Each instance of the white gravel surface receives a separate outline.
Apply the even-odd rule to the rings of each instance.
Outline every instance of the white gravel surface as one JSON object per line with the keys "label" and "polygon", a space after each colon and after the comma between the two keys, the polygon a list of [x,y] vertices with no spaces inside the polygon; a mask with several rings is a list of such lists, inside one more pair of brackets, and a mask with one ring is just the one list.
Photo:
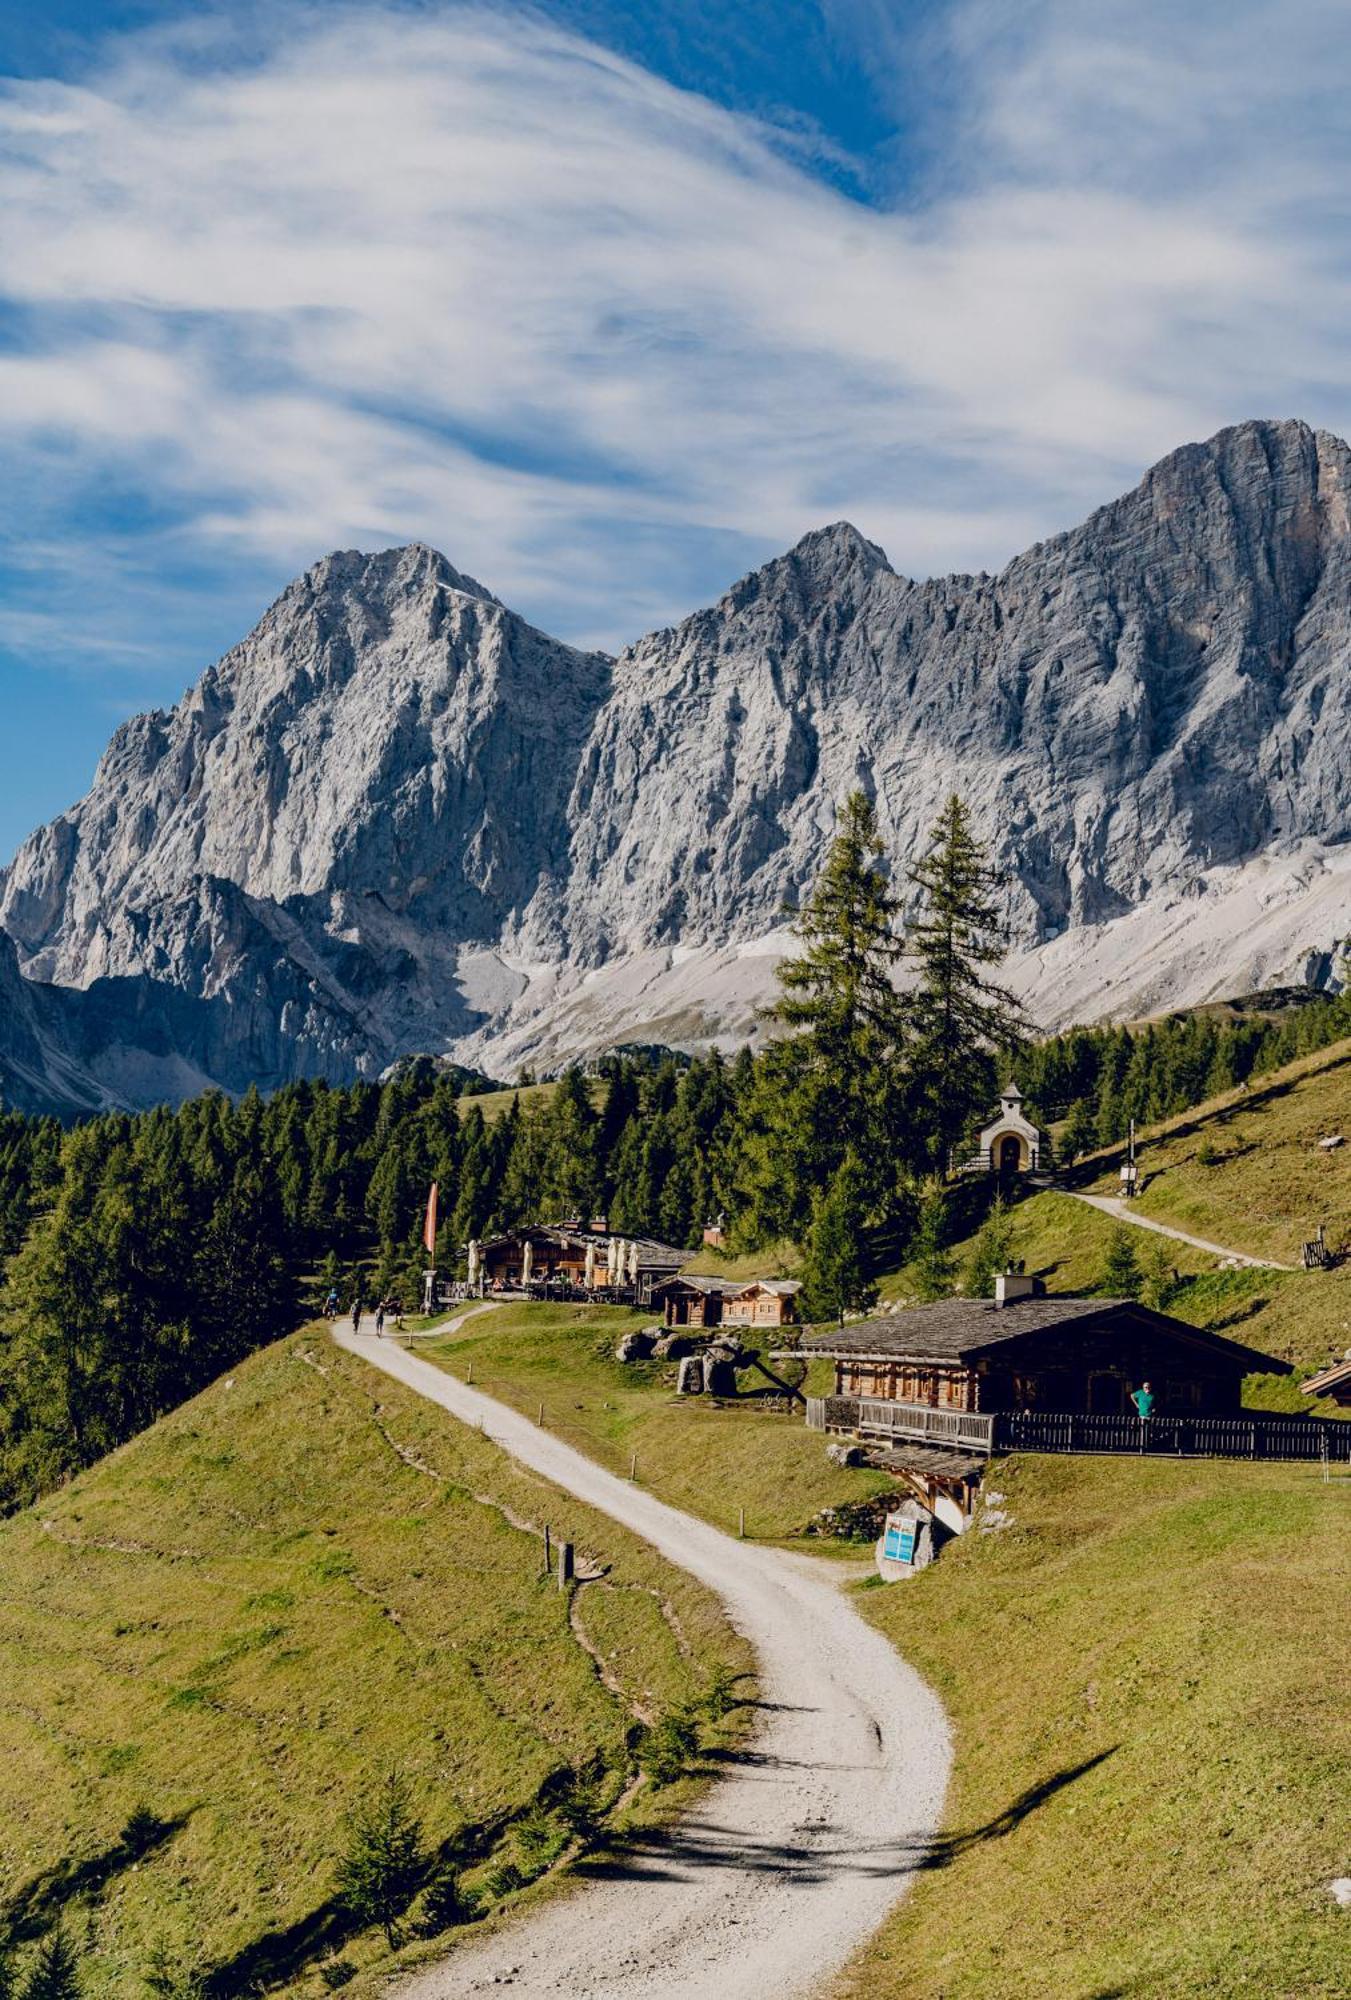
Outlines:
{"label": "white gravel surface", "polygon": [[395,1344],[339,1326],[338,1343],[487,1433],[516,1459],[628,1527],[716,1592],[759,1658],[760,1722],[753,1739],[685,1819],[590,1864],[576,1893],[548,1902],[491,1938],[468,1935],[441,1963],[399,1982],[400,2000],[456,2000],[508,1988],[533,2000],[784,2000],[818,1993],[905,1893],[940,1821],[951,1758],[946,1720],[939,1699],[851,1605],[833,1564],[733,1539],[612,1475],[544,1429]]}
{"label": "white gravel surface", "polygon": [[1248,1255],[1169,1226],[1139,1212],[1129,1201],[1114,1197],[1081,1192],[1071,1189],[1059,1189],[1064,1193],[1123,1223],[1153,1232],[1211,1254],[1236,1267],[1282,1270],[1292,1270],[1296,1267]]}

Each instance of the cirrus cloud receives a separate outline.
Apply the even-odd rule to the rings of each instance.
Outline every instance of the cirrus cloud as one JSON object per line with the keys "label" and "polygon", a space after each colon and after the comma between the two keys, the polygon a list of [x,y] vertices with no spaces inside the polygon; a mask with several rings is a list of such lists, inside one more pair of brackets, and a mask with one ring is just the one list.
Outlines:
{"label": "cirrus cloud", "polygon": [[[142,551],[144,561],[294,567],[337,545],[426,538],[533,615],[579,637],[616,644],[821,520],[846,513],[911,571],[995,563],[1104,498],[1168,447],[1250,413],[1343,420],[1346,344],[1340,220],[1307,198],[1301,215],[1284,161],[1315,197],[1338,185],[1346,143],[1276,149],[1260,175],[1234,106],[1247,94],[1273,132],[1332,12],[1319,0],[1293,7],[1286,60],[1261,61],[1255,6],[1182,20],[1167,9],[970,2],[943,13],[921,46],[887,37],[893,10],[837,0],[837,23],[890,72],[913,120],[919,79],[946,68],[923,181],[869,205],[815,172],[805,139],[687,93],[540,15],[463,7],[282,8],[247,43],[202,22],[115,42],[80,80],[12,82],[0,100],[0,428],[13,469],[2,529],[80,554],[91,533]],[[91,529],[91,494],[136,498]],[[1204,30],[1215,66],[1188,73]]]}

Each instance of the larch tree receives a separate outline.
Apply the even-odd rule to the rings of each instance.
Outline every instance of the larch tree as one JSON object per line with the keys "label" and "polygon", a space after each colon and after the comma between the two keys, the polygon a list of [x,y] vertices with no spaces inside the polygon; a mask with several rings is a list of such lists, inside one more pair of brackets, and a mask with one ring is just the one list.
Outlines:
{"label": "larch tree", "polygon": [[918,974],[909,1005],[914,1042],[911,1056],[917,1103],[929,1138],[931,1163],[942,1171],[956,1142],[975,1115],[988,1105],[997,1083],[996,1056],[1012,1057],[1025,1039],[1029,1024],[1014,996],[988,976],[988,969],[1002,961],[1006,948],[998,901],[999,876],[971,828],[969,813],[959,796],[952,794],[933,828],[927,852],[909,873],[921,901],[905,940]]}

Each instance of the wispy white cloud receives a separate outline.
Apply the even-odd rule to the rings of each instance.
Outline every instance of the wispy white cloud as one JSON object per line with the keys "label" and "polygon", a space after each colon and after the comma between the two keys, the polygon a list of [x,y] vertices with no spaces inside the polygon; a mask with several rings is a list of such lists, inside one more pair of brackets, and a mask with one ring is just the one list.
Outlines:
{"label": "wispy white cloud", "polygon": [[846,513],[910,570],[991,565],[1079,514],[1172,445],[1250,413],[1346,420],[1345,220],[1339,205],[1350,142],[1320,109],[1315,138],[1282,139],[1303,78],[1321,107],[1328,45],[1351,54],[1337,10],[1317,0],[1282,7],[1282,47],[1269,61],[1259,5],[1219,10],[966,0],[918,45],[885,39],[888,9],[837,2],[915,115],[917,74],[946,65],[927,199],[869,208],[814,177],[778,136],[529,16],[468,8],[279,10],[263,42],[239,51],[206,26],[120,42],[81,83],[15,83],[0,102],[0,292],[16,316],[0,365],[0,422],[19,495],[29,480],[56,512],[92,481],[144,490],[174,540],[295,565],[335,545],[424,537],[510,599],[583,635],[616,641],[687,606],[690,580],[721,549],[728,568]]}

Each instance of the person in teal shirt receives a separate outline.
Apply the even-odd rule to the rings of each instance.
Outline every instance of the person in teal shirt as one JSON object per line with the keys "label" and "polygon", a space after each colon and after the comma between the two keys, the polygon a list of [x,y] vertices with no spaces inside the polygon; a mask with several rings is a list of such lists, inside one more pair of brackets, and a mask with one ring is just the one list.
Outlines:
{"label": "person in teal shirt", "polygon": [[1146,1380],[1141,1387],[1132,1393],[1131,1399],[1142,1422],[1147,1421],[1151,1415],[1154,1403],[1154,1397],[1150,1383]]}

